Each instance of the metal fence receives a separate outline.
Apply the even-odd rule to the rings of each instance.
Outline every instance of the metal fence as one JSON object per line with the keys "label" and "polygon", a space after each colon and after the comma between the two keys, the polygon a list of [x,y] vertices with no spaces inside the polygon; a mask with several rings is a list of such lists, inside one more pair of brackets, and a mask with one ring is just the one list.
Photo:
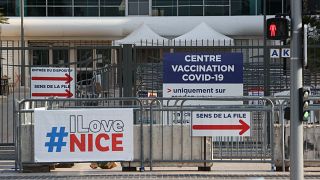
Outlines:
{"label": "metal fence", "polygon": [[[285,58],[270,58],[269,53],[270,49],[288,47],[281,45],[273,45],[263,46],[263,41],[259,40],[235,40],[233,45],[218,44],[212,43],[194,42],[189,46],[180,42],[156,44],[154,42],[132,45],[112,46],[110,41],[28,41],[22,50],[20,41],[0,41],[1,69],[0,75],[2,79],[0,97],[0,146],[10,145],[14,145],[16,141],[14,121],[15,113],[15,100],[20,100],[30,98],[30,68],[35,67],[63,67],[74,68],[76,72],[76,81],[75,85],[76,93],[75,98],[93,98],[98,99],[116,97],[133,97],[162,96],[162,79],[163,75],[162,64],[164,53],[181,52],[207,52],[211,53],[222,52],[242,52],[244,62],[243,73],[243,88],[244,96],[257,94],[267,96],[282,92],[289,90],[290,84],[290,61]],[[312,44],[307,47],[310,55],[309,62],[309,69],[304,71],[304,84],[309,86],[316,92],[318,92],[320,80],[319,76],[318,59],[319,45]],[[245,143],[240,143],[238,139],[229,138],[229,140],[221,139],[216,140],[221,144],[229,149],[236,149],[241,146],[245,147],[251,142]],[[214,154],[230,156],[236,158],[236,156],[233,150],[227,151],[215,147]],[[78,102],[77,107],[97,106],[97,101],[91,101],[86,99]],[[256,112],[254,116],[255,121],[263,122],[265,117],[264,113]],[[266,137],[264,134],[257,134],[259,141]],[[253,155],[248,151],[243,151],[242,154]],[[260,142],[255,144],[257,148],[262,144]],[[23,61],[21,55],[23,52],[25,55]],[[257,126],[257,130],[265,128]],[[224,143],[228,140],[231,143]],[[148,113],[144,112],[146,117]]]}
{"label": "metal fence", "polygon": [[[277,170],[288,171],[290,166],[290,135],[291,131],[290,126],[290,110],[287,108],[290,107],[290,97],[286,96],[281,97],[277,97],[274,99],[276,106],[276,111],[275,118],[276,122],[274,125],[274,129],[275,149],[276,151],[274,155],[275,163],[277,167]],[[303,122],[304,129],[303,136],[303,151],[305,166],[310,167],[319,166],[320,160],[320,148],[318,145],[319,138],[320,136],[319,132],[320,125],[319,127],[320,107],[319,103],[320,97],[318,96],[314,96],[309,98],[311,103],[309,108],[310,114],[307,122]]]}
{"label": "metal fence", "polygon": [[[127,162],[122,162],[122,167],[140,167],[140,171],[147,167],[167,166],[181,166],[189,164],[189,166],[210,167],[215,162],[235,162],[246,163],[250,162],[263,163],[270,163],[272,170],[288,170],[290,158],[289,159],[290,145],[289,139],[290,135],[290,120],[284,119],[285,108],[288,107],[289,97],[250,97],[223,97],[201,98],[101,98],[79,99],[29,99],[23,100],[19,103],[17,111],[16,136],[16,167],[21,170],[24,164],[35,163],[33,157],[33,138],[34,109],[40,107],[45,107],[52,110],[91,108],[134,108],[134,157],[133,161]],[[232,137],[228,136],[202,137],[193,137],[191,129],[193,122],[193,114],[200,112],[251,112],[250,123],[251,136],[247,137]],[[320,153],[318,145],[319,135],[319,117],[320,107],[317,103],[320,99],[319,97],[311,97],[310,100],[314,103],[310,106],[311,114],[308,122],[304,122],[304,158],[306,166],[318,166],[320,162]],[[244,104],[236,105],[190,105],[189,103],[195,101],[209,101],[213,102],[218,101],[240,101]],[[258,105],[249,103],[251,101],[264,101]]]}
{"label": "metal fence", "polygon": [[[162,130],[167,124],[173,128],[175,124],[178,128],[174,131],[180,133],[180,142],[184,142],[184,138],[190,138],[185,131],[190,131],[190,127],[186,130],[184,129],[186,125],[192,126],[193,123],[194,113],[201,112],[232,112],[236,111],[249,112],[251,113],[250,121],[251,120],[251,137],[227,137],[223,136],[207,137],[203,137],[203,148],[204,152],[203,159],[199,162],[266,162],[273,163],[273,147],[273,137],[271,136],[273,129],[269,127],[273,124],[273,117],[274,111],[273,102],[267,98],[259,97],[214,97],[212,98],[190,98],[182,99],[168,98],[164,99],[162,98],[154,99],[152,103],[158,102],[158,107],[150,106],[150,117],[158,112],[163,114],[158,119],[157,123],[154,124],[153,118],[150,122],[151,134],[154,137],[163,137],[163,130],[153,134],[152,129],[154,125],[160,124]],[[181,157],[177,159],[183,162],[194,162],[198,160],[193,159],[192,154],[193,144],[191,139],[190,146],[184,147],[184,143],[176,143],[181,145],[180,151],[179,153]],[[189,105],[196,101],[197,102],[201,101],[214,102],[224,101],[239,102],[244,103],[241,105],[206,105],[199,106]],[[153,138],[150,139],[150,159],[155,162],[166,162],[167,160],[162,157],[155,160],[153,160],[153,153],[154,144],[159,144],[153,142]],[[269,103],[269,105],[264,104],[258,105],[249,105],[248,101],[260,101],[258,100],[264,101]],[[167,148],[163,148],[158,154],[166,154],[165,152],[171,150]],[[255,114],[263,114],[262,118],[258,119],[254,118]],[[209,158],[204,154],[209,153]],[[172,139],[176,138],[172,133]],[[209,145],[204,142],[210,141]],[[266,120],[269,114],[270,119]],[[162,104],[164,100],[166,104]],[[207,149],[206,146],[211,146]],[[189,153],[185,152],[192,151]],[[211,152],[206,152],[208,150]]]}
{"label": "metal fence", "polygon": [[39,99],[35,100],[31,99],[27,99],[17,102],[17,123],[15,127],[16,133],[15,141],[16,147],[15,151],[16,153],[15,160],[16,164],[16,168],[22,170],[22,163],[27,164],[34,163],[34,151],[34,127],[33,129],[34,121],[34,112],[35,108],[44,107],[49,110],[76,109],[101,108],[134,108],[134,113],[137,119],[141,119],[142,105],[141,101],[137,98],[89,98],[61,99],[55,99],[51,98],[49,99]]}
{"label": "metal fence", "polygon": [[[134,132],[133,136],[134,146],[134,157],[133,161],[127,162],[122,162],[122,167],[140,167],[142,171],[146,167],[151,167],[151,171],[154,166],[181,166],[189,163],[189,166],[208,167],[212,166],[212,162],[265,162],[273,164],[273,136],[271,136],[273,129],[269,127],[273,124],[274,104],[269,98],[259,97],[214,97],[210,98],[101,98],[79,99],[27,99],[19,102],[17,113],[18,114],[16,144],[18,145],[16,151],[16,166],[19,170],[23,169],[23,164],[34,163],[34,131],[33,127],[34,121],[34,112],[35,108],[43,107],[52,110],[91,108],[134,108]],[[252,113],[250,126],[251,136],[247,137],[197,137],[192,135],[193,113],[202,112],[233,112],[246,111]],[[193,101],[209,101],[214,102],[221,101],[239,101],[245,103],[238,105],[226,105],[222,107],[221,105],[190,105],[189,103]],[[248,101],[261,100],[268,102],[269,105],[263,104],[258,106],[254,105],[248,105]],[[263,119],[256,121],[252,118],[254,113],[261,113],[265,114]],[[268,113],[271,117],[270,122],[266,119]]]}

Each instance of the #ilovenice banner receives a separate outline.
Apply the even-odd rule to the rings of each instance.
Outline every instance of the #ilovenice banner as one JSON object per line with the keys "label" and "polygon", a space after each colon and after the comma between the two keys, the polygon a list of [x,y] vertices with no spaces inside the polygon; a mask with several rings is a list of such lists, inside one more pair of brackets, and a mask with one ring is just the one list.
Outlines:
{"label": "#ilovenice banner", "polygon": [[118,108],[114,109],[62,110],[50,110],[36,109],[35,112],[34,135],[34,157],[36,162],[75,162],[98,161],[128,161],[133,160],[133,109],[129,108]]}

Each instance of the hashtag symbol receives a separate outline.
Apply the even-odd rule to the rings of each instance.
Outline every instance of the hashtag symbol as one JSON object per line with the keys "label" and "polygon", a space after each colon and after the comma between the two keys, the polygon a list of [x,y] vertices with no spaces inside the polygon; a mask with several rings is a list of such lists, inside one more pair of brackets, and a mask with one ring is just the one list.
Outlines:
{"label": "hashtag symbol", "polygon": [[46,136],[46,137],[50,137],[49,142],[45,142],[45,146],[48,147],[48,152],[53,152],[53,148],[56,147],[56,152],[61,152],[61,148],[64,146],[66,146],[66,142],[63,141],[63,138],[68,136],[68,134],[69,133],[65,132],[65,127],[60,127],[60,131],[58,133],[57,128],[58,127],[52,127],[52,128],[51,132],[48,132]]}

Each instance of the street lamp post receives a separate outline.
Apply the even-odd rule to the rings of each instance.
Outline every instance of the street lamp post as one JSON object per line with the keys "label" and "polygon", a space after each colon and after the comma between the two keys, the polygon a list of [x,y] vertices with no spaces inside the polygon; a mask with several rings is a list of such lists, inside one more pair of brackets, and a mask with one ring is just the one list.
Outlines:
{"label": "street lamp post", "polygon": [[290,115],[291,119],[290,124],[290,180],[300,180],[304,179],[304,174],[303,170],[304,166],[303,155],[303,126],[302,119],[299,119],[299,90],[302,86],[302,70],[303,66],[302,64],[303,60],[302,51],[302,5],[302,1],[296,0],[291,0],[291,25],[292,31],[291,42],[291,60],[290,75],[291,79],[290,98],[290,104],[291,108]]}
{"label": "street lamp post", "polygon": [[21,40],[20,38],[21,42],[21,86],[25,86],[25,52],[24,35],[24,0],[20,0],[20,9],[21,25]]}

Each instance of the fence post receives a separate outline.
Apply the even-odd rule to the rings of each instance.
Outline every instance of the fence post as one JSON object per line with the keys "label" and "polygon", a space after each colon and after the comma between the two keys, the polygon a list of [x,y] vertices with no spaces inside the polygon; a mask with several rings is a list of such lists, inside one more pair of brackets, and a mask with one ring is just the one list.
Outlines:
{"label": "fence post", "polygon": [[[123,61],[122,67],[123,67],[122,73],[123,81],[123,97],[133,97],[133,92],[132,94],[133,88],[133,50],[133,46],[135,45],[129,44],[123,44],[123,49],[122,53]],[[125,104],[127,104],[126,102]]]}

